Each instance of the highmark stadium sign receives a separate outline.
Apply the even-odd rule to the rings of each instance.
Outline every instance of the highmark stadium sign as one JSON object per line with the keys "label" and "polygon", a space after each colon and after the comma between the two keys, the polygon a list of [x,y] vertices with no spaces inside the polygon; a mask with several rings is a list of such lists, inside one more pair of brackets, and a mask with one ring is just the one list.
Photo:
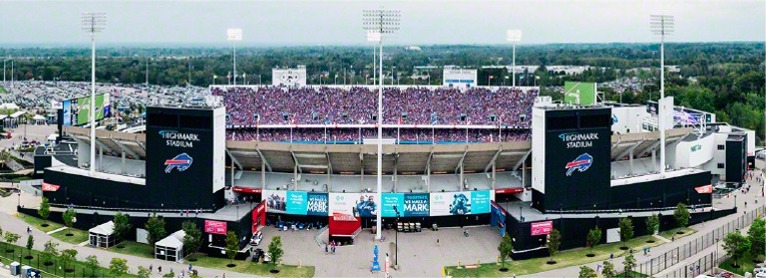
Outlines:
{"label": "highmark stadium sign", "polygon": [[165,141],[167,146],[185,148],[194,148],[194,142],[199,142],[200,140],[198,134],[190,133],[181,133],[175,130],[162,130],[158,132]]}
{"label": "highmark stadium sign", "polygon": [[563,133],[558,136],[562,141],[566,143],[566,148],[570,149],[571,148],[588,148],[593,147],[593,140],[599,140],[598,133]]}

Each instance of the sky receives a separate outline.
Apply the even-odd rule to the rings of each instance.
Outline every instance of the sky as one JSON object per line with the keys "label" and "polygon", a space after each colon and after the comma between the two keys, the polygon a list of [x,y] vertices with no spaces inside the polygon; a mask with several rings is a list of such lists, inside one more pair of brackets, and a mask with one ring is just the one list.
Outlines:
{"label": "sky", "polygon": [[237,44],[252,46],[297,45],[359,45],[367,43],[362,24],[362,10],[382,8],[402,11],[400,30],[386,41],[393,44],[410,45],[455,44],[506,44],[506,29],[519,29],[523,32],[521,44],[567,43],[651,42],[659,40],[649,30],[650,14],[666,14],[675,16],[675,32],[666,40],[674,42],[763,41],[766,36],[766,0],[699,0],[695,1],[665,0],[518,0],[493,1],[485,0],[447,1],[425,0],[397,1],[175,1],[124,1],[114,0],[92,1],[18,1],[0,0],[0,46],[17,44],[52,45],[87,44],[88,38],[81,29],[81,13],[89,11],[105,12],[108,18],[107,29],[97,37],[100,44],[173,44],[177,45],[226,44],[226,29],[232,27],[243,28],[243,41]]}

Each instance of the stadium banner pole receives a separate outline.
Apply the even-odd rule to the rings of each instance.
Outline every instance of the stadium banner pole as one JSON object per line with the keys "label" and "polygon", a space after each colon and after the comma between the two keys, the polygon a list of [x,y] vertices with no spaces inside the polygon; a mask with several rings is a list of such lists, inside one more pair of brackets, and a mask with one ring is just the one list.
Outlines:
{"label": "stadium banner pole", "polygon": [[[92,49],[91,70],[91,99],[89,115],[90,115],[90,140],[91,138],[90,147],[90,166],[89,168],[91,176],[95,171],[95,118],[95,33],[91,32],[91,45]],[[95,15],[93,15],[91,20],[95,21]]]}

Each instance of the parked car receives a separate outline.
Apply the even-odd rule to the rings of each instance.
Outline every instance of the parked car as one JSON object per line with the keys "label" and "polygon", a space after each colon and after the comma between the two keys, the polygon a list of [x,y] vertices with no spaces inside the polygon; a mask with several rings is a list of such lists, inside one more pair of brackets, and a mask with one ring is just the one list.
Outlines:
{"label": "parked car", "polygon": [[261,231],[255,231],[257,232],[253,233],[250,244],[252,245],[250,246],[258,246],[261,242],[263,238],[263,235]]}

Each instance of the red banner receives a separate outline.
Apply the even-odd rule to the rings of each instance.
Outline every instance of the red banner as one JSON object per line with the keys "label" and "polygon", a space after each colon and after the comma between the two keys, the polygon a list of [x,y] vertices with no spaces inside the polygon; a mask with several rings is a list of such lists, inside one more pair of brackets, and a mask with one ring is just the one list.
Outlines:
{"label": "red banner", "polygon": [[704,185],[706,186],[695,187],[695,190],[700,194],[712,194],[713,190],[713,186],[711,185]]}
{"label": "red banner", "polygon": [[539,222],[531,223],[531,235],[533,236],[550,234],[551,231],[553,227],[552,222],[553,221],[546,221],[542,222]]}
{"label": "red banner", "polygon": [[205,228],[204,228],[206,233],[215,234],[226,235],[227,233],[227,223],[222,221],[205,220]]}
{"label": "red banner", "polygon": [[42,184],[42,189],[43,191],[52,192],[56,191],[61,187],[58,185],[52,184],[44,182]]}
{"label": "red banner", "polygon": [[511,194],[520,193],[524,192],[524,188],[522,187],[518,188],[509,188],[499,189],[495,189],[495,193],[498,194]]}

